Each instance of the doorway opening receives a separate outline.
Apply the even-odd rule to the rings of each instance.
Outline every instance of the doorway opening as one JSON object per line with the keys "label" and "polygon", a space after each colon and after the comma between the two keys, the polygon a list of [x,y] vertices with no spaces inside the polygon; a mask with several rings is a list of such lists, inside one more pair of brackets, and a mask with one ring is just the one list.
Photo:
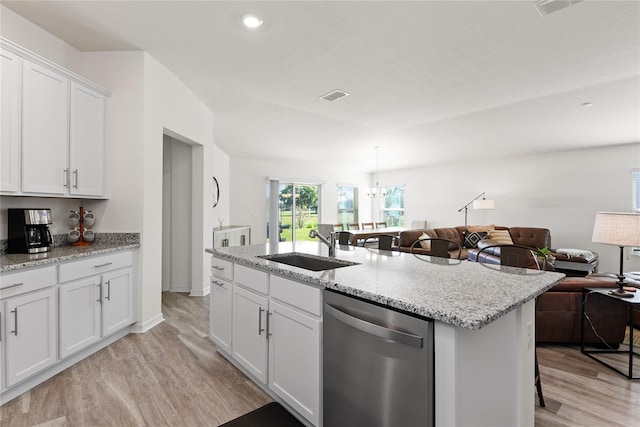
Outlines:
{"label": "doorway opening", "polygon": [[162,214],[162,290],[176,292],[191,292],[192,286],[192,214],[193,210],[192,187],[193,174],[192,156],[193,146],[168,135],[163,134],[163,191]]}

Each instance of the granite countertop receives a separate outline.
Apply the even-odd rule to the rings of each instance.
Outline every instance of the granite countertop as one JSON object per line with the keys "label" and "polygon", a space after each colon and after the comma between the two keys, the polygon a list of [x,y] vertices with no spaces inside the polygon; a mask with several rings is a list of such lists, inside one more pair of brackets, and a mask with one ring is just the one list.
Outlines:
{"label": "granite countertop", "polygon": [[260,255],[296,252],[322,256],[328,256],[328,249],[324,244],[313,242],[286,243],[205,249],[210,253],[220,258],[261,269],[315,286],[334,290],[405,311],[472,330],[478,330],[549,289],[566,275],[559,273],[480,264],[475,262],[441,259],[398,252],[388,252],[359,247],[346,247],[337,250],[336,258],[360,264],[330,270],[315,272],[259,258]]}
{"label": "granite countertop", "polygon": [[138,233],[114,233],[88,246],[54,246],[50,251],[40,254],[0,254],[0,272],[8,272],[21,269],[54,263],[96,255],[141,247],[140,246]]}

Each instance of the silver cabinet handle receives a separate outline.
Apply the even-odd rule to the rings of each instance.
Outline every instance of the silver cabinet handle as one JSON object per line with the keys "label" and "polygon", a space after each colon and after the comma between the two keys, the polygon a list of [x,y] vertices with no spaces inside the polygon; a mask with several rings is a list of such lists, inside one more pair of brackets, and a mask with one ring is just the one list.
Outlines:
{"label": "silver cabinet handle", "polygon": [[103,300],[102,289],[102,283],[100,283],[96,286],[99,288],[99,299],[96,301],[102,304],[103,303],[102,298]]}
{"label": "silver cabinet handle", "polygon": [[10,331],[10,333],[14,333],[16,337],[18,334],[18,313],[17,306],[15,309],[10,312],[14,313],[14,330],[12,331]]}
{"label": "silver cabinet handle", "polygon": [[3,288],[1,289],[5,290],[11,288],[19,287],[20,286],[24,285],[24,283],[17,283],[10,285]]}
{"label": "silver cabinet handle", "polygon": [[65,169],[63,170],[64,178],[64,182],[63,186],[66,187],[70,186],[69,185],[69,169]]}
{"label": "silver cabinet handle", "polygon": [[387,328],[353,316],[329,304],[325,303],[324,306],[327,313],[346,324],[369,334],[374,335],[380,338],[397,342],[419,348],[423,348],[423,338],[419,336],[412,334]]}
{"label": "silver cabinet handle", "polygon": [[258,326],[258,335],[262,335],[260,334],[266,330],[262,328],[262,312],[265,311],[262,307],[259,307]]}
{"label": "silver cabinet handle", "polygon": [[78,169],[75,169],[73,172],[73,173],[75,176],[75,181],[74,188],[78,189]]}
{"label": "silver cabinet handle", "polygon": [[111,286],[110,281],[109,279],[106,283],[107,285],[107,294],[106,298],[109,302],[110,300],[110,290]]}
{"label": "silver cabinet handle", "polygon": [[219,271],[222,271],[226,268],[217,266],[214,265],[213,268]]}
{"label": "silver cabinet handle", "polygon": [[98,265],[94,265],[94,268],[99,268],[111,265],[114,263],[112,262],[108,262],[103,264]]}
{"label": "silver cabinet handle", "polygon": [[215,280],[212,280],[213,283],[221,287],[225,286],[224,285],[224,283],[219,282]]}

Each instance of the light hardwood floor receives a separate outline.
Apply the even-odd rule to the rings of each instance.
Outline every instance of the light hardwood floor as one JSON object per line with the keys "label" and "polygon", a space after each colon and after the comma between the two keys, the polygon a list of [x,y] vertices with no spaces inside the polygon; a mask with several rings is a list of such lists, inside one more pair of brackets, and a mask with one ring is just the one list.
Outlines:
{"label": "light hardwood floor", "polygon": [[[185,294],[163,293],[163,311],[166,321],[144,334],[131,334],[1,407],[0,412],[0,426],[8,426],[216,426],[265,404],[272,400],[228,362],[215,352],[215,348],[208,338],[208,297],[190,297]],[[629,381],[618,374],[581,354],[578,347],[562,346],[539,346],[538,354],[546,408],[536,405],[535,420],[537,427],[573,426],[640,426],[640,382]],[[532,399],[538,399],[532,389]]]}

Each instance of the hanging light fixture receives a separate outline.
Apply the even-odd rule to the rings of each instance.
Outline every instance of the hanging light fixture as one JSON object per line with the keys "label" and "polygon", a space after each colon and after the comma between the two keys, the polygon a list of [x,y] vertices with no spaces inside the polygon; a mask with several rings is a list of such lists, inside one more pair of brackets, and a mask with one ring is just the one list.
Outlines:
{"label": "hanging light fixture", "polygon": [[[379,161],[379,150],[380,146],[375,146],[376,152],[376,157],[375,180],[375,186],[369,189],[368,193],[367,191],[367,196],[371,198],[376,198],[380,191],[378,179]],[[386,197],[386,193],[384,190],[380,195],[381,199],[382,198]]]}

